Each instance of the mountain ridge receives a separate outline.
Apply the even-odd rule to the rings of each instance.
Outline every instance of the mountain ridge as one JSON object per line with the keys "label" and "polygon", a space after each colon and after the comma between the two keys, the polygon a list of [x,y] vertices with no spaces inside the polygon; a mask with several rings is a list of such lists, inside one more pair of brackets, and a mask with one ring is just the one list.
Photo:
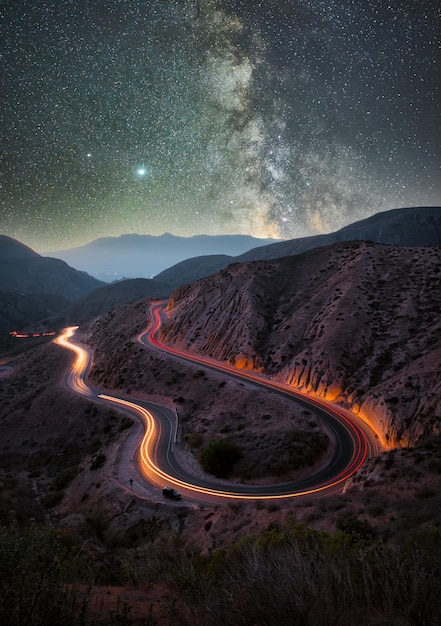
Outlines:
{"label": "mountain ridge", "polygon": [[0,262],[15,259],[27,259],[38,257],[38,253],[28,246],[9,236],[0,234]]}
{"label": "mountain ridge", "polygon": [[[96,279],[71,267],[62,260],[42,256],[24,244],[14,239],[0,234],[0,332],[7,333],[37,322],[42,318],[53,315],[64,309],[77,300],[104,284]],[[3,336],[0,347],[9,344]]]}
{"label": "mountain ridge", "polygon": [[50,293],[62,296],[71,302],[98,287],[104,284],[84,272],[71,267],[64,261],[49,257],[43,257],[24,244],[7,236],[0,235],[0,291],[17,292],[23,294]]}
{"label": "mountain ridge", "polygon": [[[126,279],[132,282],[125,286],[123,279],[108,290],[101,290],[97,296],[92,295],[94,289],[113,284],[94,279],[83,271],[74,269],[61,260],[48,257],[43,257],[24,244],[4,235],[0,236],[0,297],[4,314],[0,320],[3,329],[12,330],[22,326],[25,320],[32,324],[38,320],[31,310],[34,305],[38,311],[47,313],[43,319],[43,327],[64,321],[77,324],[85,322],[92,316],[104,313],[108,308],[121,302],[131,301],[136,297],[168,297],[174,289],[220,271],[230,264],[246,262],[253,260],[279,258],[348,239],[373,240],[383,243],[404,245],[441,244],[441,209],[437,207],[417,207],[385,211],[347,226],[333,233],[261,245],[236,256],[214,254],[212,248],[209,255],[191,257],[179,262],[156,275],[154,279],[143,279],[144,283],[134,283],[135,279]],[[215,240],[218,246],[223,241],[249,242],[256,240],[248,236],[221,236],[197,235],[186,238],[177,238],[169,233],[165,233],[159,238],[148,235],[125,235],[95,240],[96,245],[105,245],[109,241],[119,241],[130,251],[135,241],[144,249],[146,240],[158,243],[165,240],[190,242],[201,241],[210,246]],[[8,293],[21,293],[21,299],[14,298],[14,305],[10,306]],[[41,294],[39,299],[26,303],[26,297],[30,294]],[[41,306],[45,294],[50,307]],[[97,297],[102,297],[101,305],[97,305]],[[6,310],[13,316],[8,318]],[[139,287],[145,285],[145,292]],[[119,262],[116,256],[114,262]]]}
{"label": "mountain ridge", "polygon": [[416,246],[434,245],[441,246],[441,207],[414,207],[394,209],[379,213],[346,226],[332,233],[301,238],[278,242],[252,249],[238,256],[217,260],[200,257],[198,261],[191,259],[182,262],[178,268],[174,266],[155,276],[156,279],[173,285],[177,287],[191,281],[222,270],[230,263],[244,262],[256,260],[271,259],[298,254],[317,247],[327,246],[338,241],[361,240],[371,241],[382,244]]}
{"label": "mountain ridge", "polygon": [[123,278],[150,278],[185,259],[203,255],[232,253],[230,255],[238,255],[254,247],[272,242],[272,239],[258,239],[249,235],[194,235],[190,237],[181,237],[167,233],[160,236],[133,234],[125,234],[118,237],[110,237],[100,238],[79,247],[51,252],[50,254],[65,261],[71,265],[109,282]]}
{"label": "mountain ridge", "polygon": [[328,247],[319,247],[295,256],[230,265],[219,273],[179,288],[172,294],[167,308],[168,318],[161,329],[161,338],[167,343],[241,367],[265,372],[295,387],[331,400],[343,402],[357,413],[366,417],[385,445],[406,445],[416,442],[422,434],[436,434],[441,428],[441,407],[437,399],[441,396],[441,321],[438,313],[441,308],[440,278],[441,268],[441,247],[413,248],[363,242],[338,242]]}

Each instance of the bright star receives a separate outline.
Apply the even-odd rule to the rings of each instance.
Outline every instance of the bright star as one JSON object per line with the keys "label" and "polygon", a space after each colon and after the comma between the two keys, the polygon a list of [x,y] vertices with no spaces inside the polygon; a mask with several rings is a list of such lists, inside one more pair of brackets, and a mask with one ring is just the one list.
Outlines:
{"label": "bright star", "polygon": [[146,168],[144,167],[139,167],[137,170],[137,175],[141,177],[145,176],[147,172]]}

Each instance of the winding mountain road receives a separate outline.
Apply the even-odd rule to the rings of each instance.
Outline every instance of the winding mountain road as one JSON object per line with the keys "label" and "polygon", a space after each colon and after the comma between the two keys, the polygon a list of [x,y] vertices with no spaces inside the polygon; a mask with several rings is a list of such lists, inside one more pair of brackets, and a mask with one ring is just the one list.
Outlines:
{"label": "winding mountain road", "polygon": [[158,334],[166,304],[161,303],[151,307],[152,324],[136,338],[139,342],[151,348],[165,352],[176,358],[222,372],[227,375],[241,379],[250,384],[267,388],[309,408],[325,423],[333,439],[333,454],[326,466],[295,481],[271,485],[246,485],[193,476],[179,465],[173,453],[173,446],[177,427],[176,414],[168,408],[155,403],[101,393],[88,385],[85,381],[91,365],[91,351],[72,341],[77,327],[67,328],[55,341],[58,345],[75,352],[76,358],[65,382],[71,390],[91,400],[108,403],[141,419],[145,428],[137,458],[139,470],[148,483],[157,487],[171,486],[181,492],[184,499],[199,503],[210,503],[233,499],[256,500],[299,497],[340,492],[346,480],[358,470],[367,458],[378,454],[380,447],[372,431],[360,420],[342,408],[322,400],[304,395],[281,383],[251,372],[239,370],[205,357],[191,355],[161,343]]}

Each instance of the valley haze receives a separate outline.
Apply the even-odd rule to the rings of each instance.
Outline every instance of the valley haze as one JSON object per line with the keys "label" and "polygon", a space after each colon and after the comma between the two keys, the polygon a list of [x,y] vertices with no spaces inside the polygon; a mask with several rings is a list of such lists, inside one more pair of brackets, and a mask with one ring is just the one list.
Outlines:
{"label": "valley haze", "polygon": [[70,265],[88,273],[96,278],[109,282],[126,278],[150,278],[185,259],[208,254],[213,255],[220,254],[230,256],[236,256],[258,246],[262,246],[277,241],[272,239],[259,239],[246,235],[195,235],[191,237],[181,237],[167,233],[159,236],[128,234],[117,237],[108,237],[95,240],[85,245],[70,249],[51,252],[44,255],[61,259]]}

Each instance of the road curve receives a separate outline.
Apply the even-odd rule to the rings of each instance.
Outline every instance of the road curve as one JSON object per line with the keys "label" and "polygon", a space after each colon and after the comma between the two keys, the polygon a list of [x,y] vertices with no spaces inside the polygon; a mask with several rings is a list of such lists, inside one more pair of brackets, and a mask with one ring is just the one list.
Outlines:
{"label": "road curve", "polygon": [[366,425],[343,409],[322,400],[303,395],[287,386],[254,373],[239,370],[204,357],[194,356],[161,343],[157,337],[164,308],[164,302],[151,308],[152,322],[147,330],[138,336],[138,341],[157,350],[165,351],[175,357],[223,372],[227,375],[245,380],[249,383],[270,389],[304,405],[315,412],[330,430],[334,439],[334,452],[328,464],[311,475],[307,475],[295,481],[272,485],[245,485],[195,477],[180,467],[173,453],[176,427],[176,415],[167,407],[154,403],[101,393],[86,384],[85,379],[90,368],[92,352],[71,341],[77,327],[68,328],[54,340],[57,344],[75,352],[76,358],[67,378],[67,385],[73,391],[95,401],[110,403],[116,408],[135,415],[144,422],[145,430],[139,447],[138,464],[143,477],[151,484],[157,487],[170,486],[180,491],[185,499],[200,503],[212,503],[221,500],[256,500],[290,498],[341,492],[346,480],[359,469],[366,459],[378,453],[379,447],[374,435]]}
{"label": "road curve", "polygon": [[[312,410],[327,426],[333,435],[335,446],[332,458],[326,466],[313,474],[289,483],[260,487],[236,485],[233,490],[241,497],[281,498],[302,496],[327,492],[341,491],[346,480],[358,470],[367,458],[377,455],[381,449],[375,434],[364,422],[344,409],[319,398],[314,398],[301,393],[282,383],[265,377],[259,374],[238,369],[205,357],[193,355],[162,343],[158,338],[160,325],[164,316],[165,303],[160,303],[151,307],[152,325],[137,337],[139,342],[172,355],[177,358],[219,371],[257,386],[268,388]],[[231,487],[226,490],[231,498]]]}

